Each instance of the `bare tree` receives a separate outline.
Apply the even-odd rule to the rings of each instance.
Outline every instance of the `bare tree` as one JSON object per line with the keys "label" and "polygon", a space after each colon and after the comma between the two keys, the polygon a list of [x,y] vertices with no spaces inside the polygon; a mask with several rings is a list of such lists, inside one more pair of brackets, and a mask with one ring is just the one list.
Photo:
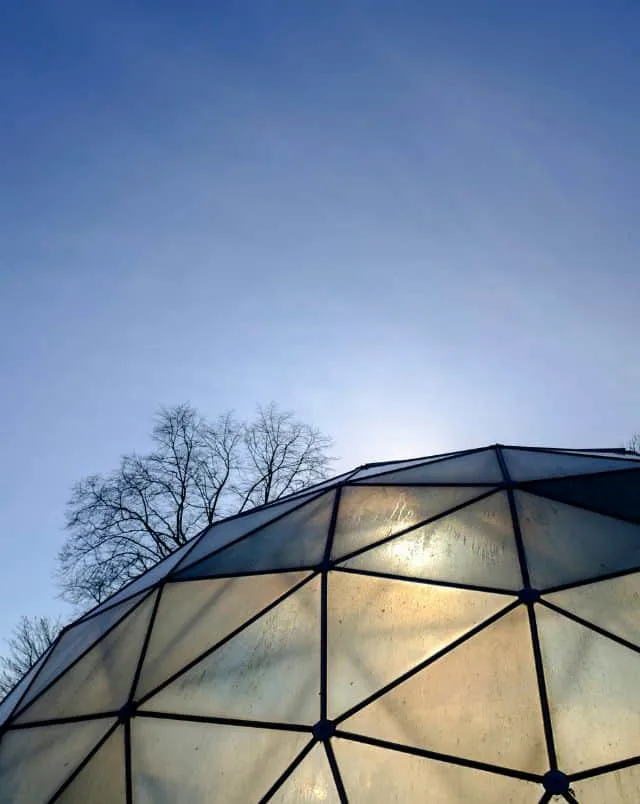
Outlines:
{"label": "bare tree", "polygon": [[333,459],[327,454],[333,445],[332,440],[317,429],[297,420],[292,412],[279,410],[273,402],[268,406],[258,408],[256,418],[243,428],[243,454],[238,491],[241,498],[239,510],[267,503],[322,480],[327,476]]}
{"label": "bare tree", "polygon": [[11,637],[7,640],[8,648],[7,655],[0,657],[0,701],[14,686],[31,668],[55,640],[62,628],[62,622],[58,619],[52,619],[45,617],[29,617],[23,616],[14,629]]}
{"label": "bare tree", "polygon": [[57,574],[62,597],[80,609],[99,602],[176,549],[217,519],[279,498],[326,477],[332,462],[327,452],[333,442],[316,429],[297,420],[292,412],[280,411],[274,403],[259,409],[252,421],[240,422],[229,412],[210,423],[188,404],[159,410],[151,434],[153,449],[147,455],[125,454],[118,469],[108,475],[93,475],[76,484],[67,507],[67,537],[58,557]]}
{"label": "bare tree", "polygon": [[628,449],[639,454],[640,454],[640,432],[634,434],[626,445]]}

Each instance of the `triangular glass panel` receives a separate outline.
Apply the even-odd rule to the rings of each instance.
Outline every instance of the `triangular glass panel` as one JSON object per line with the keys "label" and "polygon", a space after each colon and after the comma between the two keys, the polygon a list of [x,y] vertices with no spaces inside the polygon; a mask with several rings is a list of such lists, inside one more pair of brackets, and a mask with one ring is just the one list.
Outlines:
{"label": "triangular glass panel", "polygon": [[399,536],[343,562],[341,566],[357,569],[437,581],[443,581],[516,591],[522,587],[522,580],[509,504],[505,492],[499,492],[469,505],[406,534]]}
{"label": "triangular glass panel", "polygon": [[188,579],[242,573],[259,572],[307,567],[311,568],[323,559],[335,496],[334,491],[317,498],[252,534],[177,574],[175,579]]}
{"label": "triangular glass panel", "polygon": [[322,802],[328,804],[340,804],[340,799],[327,758],[325,749],[323,745],[317,745],[303,759],[272,797],[268,798],[269,804],[294,804]]}
{"label": "triangular glass panel", "polygon": [[640,648],[640,573],[633,574],[572,588],[544,596],[548,601],[611,633],[628,641]]}
{"label": "triangular glass panel", "polygon": [[640,787],[640,763],[616,771],[572,782],[571,786],[575,800],[581,804],[637,804]]}
{"label": "triangular glass panel", "polygon": [[540,451],[514,448],[501,448],[511,479],[515,481],[526,481],[544,478],[557,477],[637,468],[636,463],[620,458],[607,458],[541,450]]}
{"label": "triangular glass panel", "polygon": [[473,484],[490,485],[502,483],[504,479],[494,448],[490,448],[449,458],[431,461],[418,466],[400,471],[387,472],[355,481],[367,484],[464,484],[469,483]]}
{"label": "triangular glass panel", "polygon": [[335,571],[328,575],[328,717],[335,718],[461,636],[513,601],[509,596],[455,589],[403,581],[397,581]]}
{"label": "triangular glass panel", "polygon": [[0,705],[0,726],[7,720],[19,704],[22,697],[43,665],[50,652],[49,650],[42,656],[2,701]]}
{"label": "triangular glass panel", "polygon": [[283,502],[295,499],[301,500],[305,497],[323,491],[331,489],[349,480],[355,474],[355,470],[352,470],[333,477],[328,480],[311,485],[300,491],[282,498]]}
{"label": "triangular glass panel", "polygon": [[536,614],[555,743],[559,766],[568,774],[632,757],[638,754],[638,735],[640,731],[640,654],[538,604]]}
{"label": "triangular glass panel", "polygon": [[187,554],[192,545],[191,540],[179,548],[156,564],[133,581],[126,585],[116,593],[108,598],[97,607],[89,611],[82,619],[84,621],[97,614],[111,610],[114,605],[126,600],[131,601],[132,596],[141,596],[143,592],[147,591],[156,584],[161,582]]}
{"label": "triangular glass panel", "polygon": [[85,721],[8,731],[0,740],[0,777],[2,784],[0,791],[0,804],[16,804],[48,801],[104,736],[114,724],[114,719],[96,719]]}
{"label": "triangular glass panel", "polygon": [[455,453],[446,453],[442,455],[401,461],[387,461],[363,466],[354,473],[351,480],[360,481],[380,475],[419,467],[437,460],[455,455]]}
{"label": "triangular glass panel", "polygon": [[316,577],[146,701],[141,708],[148,711],[248,719],[255,721],[312,724],[320,719],[319,702],[320,676],[320,580]]}
{"label": "triangular glass panel", "polygon": [[244,624],[310,575],[302,571],[261,576],[259,583],[252,577],[246,577],[169,583],[164,587],[136,691],[136,698],[141,698]]}
{"label": "triangular glass panel", "polygon": [[331,556],[335,560],[423,522],[436,517],[489,491],[489,487],[461,487],[457,486],[430,488],[394,486],[347,486],[342,491]]}
{"label": "triangular glass panel", "polygon": [[244,804],[261,801],[268,791],[309,741],[309,734],[292,731],[137,717],[132,721],[132,765],[133,799],[136,804],[223,802],[227,804]]}
{"label": "triangular glass panel", "polygon": [[526,490],[562,502],[575,505],[610,516],[624,519],[640,524],[640,470],[628,470],[623,473],[612,473],[535,481],[527,484]]}
{"label": "triangular glass panel", "polygon": [[537,804],[541,794],[541,786],[527,781],[446,762],[442,762],[345,739],[334,739],[333,745],[348,799],[354,802],[365,801],[369,804],[388,804],[392,802],[416,802],[427,801],[431,804],[530,804]]}
{"label": "triangular glass panel", "polygon": [[121,727],[112,734],[65,789],[63,793],[55,799],[55,804],[124,804],[126,800],[125,767],[125,753],[123,731]]}
{"label": "triangular glass panel", "polygon": [[40,673],[20,704],[21,709],[76,661],[81,655],[87,651],[134,608],[143,599],[141,595],[133,599],[129,600],[86,620],[81,621],[64,631],[50,653]]}
{"label": "triangular glass panel", "polygon": [[396,743],[535,773],[545,771],[548,762],[527,609],[520,606],[440,658],[340,724],[341,730]]}
{"label": "triangular glass panel", "polygon": [[155,595],[151,595],[124,619],[77,662],[63,673],[52,685],[22,711],[15,722],[24,723],[58,718],[116,711],[127,701],[151,615]]}
{"label": "triangular glass panel", "polygon": [[640,565],[640,526],[618,520],[524,492],[516,491],[515,496],[521,530],[532,584],[541,589],[593,579],[611,572],[630,570]]}
{"label": "triangular glass panel", "polygon": [[[219,522],[214,524],[197,538],[197,542],[177,569],[178,572],[208,556],[246,535],[305,504],[305,498],[296,497],[285,502],[267,505]],[[314,495],[310,495],[308,499],[314,499]]]}

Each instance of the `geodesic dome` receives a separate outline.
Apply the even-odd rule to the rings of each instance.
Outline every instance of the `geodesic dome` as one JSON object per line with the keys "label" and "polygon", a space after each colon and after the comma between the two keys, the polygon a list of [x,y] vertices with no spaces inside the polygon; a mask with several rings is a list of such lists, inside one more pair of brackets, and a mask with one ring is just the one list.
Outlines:
{"label": "geodesic dome", "polygon": [[202,804],[206,802],[410,802],[524,804],[564,800],[584,804],[640,801],[640,457],[618,452],[562,451],[497,446],[431,458],[366,466],[287,499],[217,523],[68,628],[0,706],[0,803],[5,804]]}

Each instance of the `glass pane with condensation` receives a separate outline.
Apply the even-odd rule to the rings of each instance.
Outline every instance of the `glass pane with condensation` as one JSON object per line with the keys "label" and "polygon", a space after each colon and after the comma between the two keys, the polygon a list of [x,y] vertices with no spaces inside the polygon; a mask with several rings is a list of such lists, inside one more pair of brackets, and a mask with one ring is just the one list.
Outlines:
{"label": "glass pane with condensation", "polygon": [[640,572],[573,588],[544,596],[550,602],[615,635],[627,640],[640,648]]}
{"label": "glass pane with condensation", "polygon": [[106,611],[92,618],[79,622],[62,634],[58,642],[54,647],[37,678],[20,705],[21,706],[34,699],[41,691],[75,662],[84,652],[89,650],[101,637],[138,604],[142,595]]}
{"label": "glass pane with condensation", "polygon": [[270,804],[316,804],[320,802],[328,804],[340,804],[340,799],[328,761],[324,745],[316,745],[305,757],[281,786],[269,800]]}
{"label": "glass pane with condensation", "polygon": [[640,783],[640,763],[611,773],[607,773],[577,781],[571,782],[571,786],[575,800],[581,804],[637,804],[639,799]]}
{"label": "glass pane with condensation", "polygon": [[542,606],[536,606],[536,615],[544,664],[544,669],[559,766],[568,774],[632,757],[638,754],[638,736],[640,732],[640,654]]}
{"label": "glass pane with condensation", "polygon": [[254,577],[168,583],[163,590],[136,691],[136,699],[141,697],[170,678],[174,674],[244,625],[249,620],[310,575],[305,572],[292,572],[261,576],[258,583]]}
{"label": "glass pane with condensation", "polygon": [[333,747],[348,799],[351,804],[389,804],[393,802],[420,802],[427,801],[431,804],[538,804],[542,794],[541,785],[501,775],[403,753],[344,739],[333,739]]}
{"label": "glass pane with condensation", "polygon": [[334,571],[328,577],[328,716],[335,718],[441,649],[511,603],[514,599],[509,596],[393,580]]}
{"label": "glass pane with condensation", "polygon": [[526,490],[546,497],[592,510],[606,515],[640,523],[640,470],[636,471],[627,470],[622,472],[535,481],[527,484]]}
{"label": "glass pane with condensation", "polygon": [[320,579],[316,577],[145,702],[141,709],[149,711],[249,719],[259,721],[313,724],[320,718],[319,701],[320,669]]}
{"label": "glass pane with condensation", "polygon": [[44,663],[49,653],[45,653],[1,702],[0,707],[0,726],[6,721],[20,702],[20,700]]}
{"label": "glass pane with condensation", "polygon": [[302,505],[306,504],[304,499],[297,497],[284,502],[265,506],[216,523],[201,535],[197,543],[177,569],[180,571],[226,546],[238,539],[267,524]]}
{"label": "glass pane with condensation", "polygon": [[56,799],[56,804],[124,804],[126,800],[125,769],[125,754],[123,728],[120,727],[113,733],[92,757],[80,772],[65,789],[61,796]]}
{"label": "glass pane with condensation", "polygon": [[0,740],[0,804],[32,804],[47,802],[106,734],[114,724],[113,718],[84,721],[9,731]]}
{"label": "glass pane with condensation", "polygon": [[422,522],[436,517],[481,495],[490,489],[481,487],[447,487],[431,488],[392,486],[349,486],[342,490],[331,556],[334,560],[415,526]]}
{"label": "glass pane with condensation", "polygon": [[341,729],[371,737],[534,773],[545,772],[548,763],[528,615],[525,607],[520,606],[504,616],[340,724]]}
{"label": "glass pane with condensation", "polygon": [[210,557],[182,571],[174,577],[186,579],[238,573],[276,570],[303,567],[312,567],[323,560],[335,496],[335,492],[330,492],[293,511],[275,522]]}
{"label": "glass pane with condensation", "polygon": [[436,520],[429,524],[393,539],[344,562],[345,567],[418,578],[514,590],[523,586],[511,515],[506,493],[500,492]]}
{"label": "glass pane with condensation", "polygon": [[442,458],[450,457],[454,453],[447,453],[442,455],[402,461],[389,461],[365,466],[359,469],[353,476],[351,480],[359,481],[376,476],[394,472],[403,471],[407,469],[415,468]]}
{"label": "glass pane with condensation", "polygon": [[495,450],[491,448],[468,454],[429,462],[414,468],[409,468],[402,471],[390,472],[366,478],[358,482],[375,484],[422,484],[439,483],[448,484],[469,483],[490,485],[502,483],[504,479],[502,471],[498,462]]}
{"label": "glass pane with condensation", "polygon": [[263,797],[309,741],[308,733],[245,727],[137,717],[132,722],[132,767],[133,799],[136,804],[199,804],[205,802],[224,802],[228,804],[244,804],[261,801]]}
{"label": "glass pane with condensation", "polygon": [[515,496],[521,530],[532,584],[540,589],[596,578],[611,572],[628,570],[640,566],[640,526],[516,490]]}
{"label": "glass pane with condensation", "polygon": [[512,480],[521,481],[608,471],[625,470],[637,468],[637,464],[623,459],[613,458],[604,458],[586,455],[582,456],[559,452],[536,451],[523,449],[503,448],[502,453]]}
{"label": "glass pane with condensation", "polygon": [[154,601],[155,593],[145,600],[52,685],[20,713],[16,723],[24,723],[118,710],[127,701],[149,623]]}

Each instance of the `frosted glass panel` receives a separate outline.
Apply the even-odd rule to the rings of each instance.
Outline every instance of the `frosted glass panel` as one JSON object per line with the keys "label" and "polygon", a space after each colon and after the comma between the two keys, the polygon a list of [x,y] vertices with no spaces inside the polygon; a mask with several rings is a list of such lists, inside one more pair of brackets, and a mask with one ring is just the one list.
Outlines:
{"label": "frosted glass panel", "polygon": [[132,769],[134,804],[203,804],[207,802],[223,802],[227,804],[258,803],[309,741],[309,735],[304,733],[164,720],[139,718],[135,719],[132,724]]}
{"label": "frosted glass panel", "polygon": [[570,773],[637,755],[640,730],[640,654],[541,606],[536,606],[536,611],[558,761],[563,771]]}
{"label": "frosted glass panel", "polygon": [[20,706],[31,700],[52,681],[57,677],[105,634],[116,623],[135,607],[141,598],[140,596],[135,598],[110,609],[96,616],[78,623],[64,633],[50,654],[41,672]]}
{"label": "frosted glass panel", "polygon": [[213,525],[199,537],[198,542],[187,556],[178,569],[181,570],[227,545],[239,538],[304,504],[304,499],[297,497],[288,501],[272,505],[229,519],[218,522]]}
{"label": "frosted glass panel", "polygon": [[545,588],[598,577],[609,572],[630,569],[640,565],[640,525],[635,525],[516,490],[515,496],[532,585]]}
{"label": "frosted glass panel", "polygon": [[115,628],[95,645],[93,649],[68,670],[15,720],[20,723],[118,710],[128,698],[153,606],[154,594],[132,612]]}
{"label": "frosted glass panel", "polygon": [[406,576],[515,590],[523,587],[511,516],[506,493],[500,492],[390,541],[344,562],[345,567],[389,573]]}
{"label": "frosted glass panel", "polygon": [[527,610],[521,606],[505,616],[342,723],[341,729],[398,743],[532,772],[543,772],[548,768],[537,681],[535,672]]}
{"label": "frosted glass panel", "polygon": [[640,790],[640,765],[635,765],[612,773],[608,773],[578,781],[572,782],[571,786],[579,804],[637,804]]}
{"label": "frosted glass panel", "polygon": [[405,484],[420,483],[418,484],[441,483],[445,484],[454,483],[498,484],[503,482],[504,478],[494,449],[488,449],[461,456],[432,461],[417,467],[394,472],[389,472],[361,480],[364,483]]}
{"label": "frosted glass panel", "polygon": [[532,480],[547,477],[555,477],[607,471],[635,469],[638,465],[623,459],[583,456],[561,453],[503,448],[503,454],[510,475],[513,480],[520,481]]}
{"label": "frosted glass panel", "polygon": [[339,559],[347,554],[440,515],[479,496],[489,489],[481,487],[455,487],[429,488],[395,486],[387,487],[377,487],[349,486],[342,491],[332,551],[332,559]]}
{"label": "frosted glass panel", "polygon": [[328,584],[328,703],[330,719],[337,717],[393,680],[512,602],[510,597],[351,574],[335,572],[330,574]]}
{"label": "frosted glass panel", "polygon": [[56,804],[125,804],[126,800],[125,775],[125,761],[123,729],[119,727],[106,741],[56,801]]}
{"label": "frosted glass panel", "polygon": [[270,804],[316,804],[320,802],[324,804],[340,804],[340,800],[323,745],[318,745],[306,756],[272,798],[269,799]]}
{"label": "frosted glass panel", "polygon": [[320,580],[316,578],[303,587],[148,700],[143,706],[144,710],[295,723],[312,724],[320,719],[319,698],[320,670]]}
{"label": "frosted glass panel", "polygon": [[311,502],[235,544],[179,573],[179,577],[184,579],[226,574],[287,569],[301,567],[312,567],[323,560],[335,495],[331,492]]}
{"label": "frosted glass panel", "polygon": [[431,804],[538,804],[544,789],[539,785],[504,776],[428,759],[341,739],[334,739],[334,749],[343,781],[350,804],[403,804],[411,802],[427,802]]}
{"label": "frosted glass panel", "polygon": [[109,598],[99,607],[95,609],[93,613],[101,612],[109,610],[113,605],[122,601],[130,599],[132,595],[140,595],[154,585],[164,579],[185,555],[192,546],[191,542],[183,545],[168,556],[125,587]]}
{"label": "frosted glass panel", "polygon": [[546,599],[558,606],[640,647],[640,573],[634,574],[577,587],[544,596]]}
{"label": "frosted glass panel", "polygon": [[[413,460],[385,462],[374,465],[364,467],[356,472],[351,479],[359,481],[371,478],[385,474],[393,473],[407,469],[419,467],[427,463],[446,457],[446,455],[436,457],[415,459]],[[383,478],[380,482],[384,482]]]}
{"label": "frosted glass panel", "polygon": [[6,721],[19,703],[22,696],[47,658],[47,654],[44,654],[3,700],[0,706],[0,726]]}
{"label": "frosted glass panel", "polygon": [[95,720],[12,731],[3,736],[0,746],[0,778],[2,782],[0,789],[0,804],[37,804],[47,802],[113,725],[114,720]]}
{"label": "frosted glass panel", "polygon": [[170,583],[164,588],[136,691],[136,698],[140,698],[222,640],[308,576],[304,571],[261,576],[258,583],[254,577]]}

